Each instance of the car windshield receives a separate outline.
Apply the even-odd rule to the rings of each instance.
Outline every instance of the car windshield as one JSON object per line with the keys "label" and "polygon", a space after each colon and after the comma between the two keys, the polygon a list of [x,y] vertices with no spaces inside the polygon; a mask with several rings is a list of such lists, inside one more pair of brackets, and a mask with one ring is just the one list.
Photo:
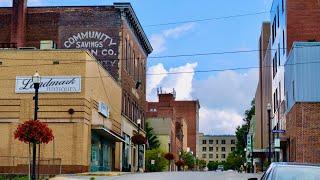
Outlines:
{"label": "car windshield", "polygon": [[308,166],[280,166],[275,169],[275,175],[273,179],[276,180],[320,180],[320,167]]}

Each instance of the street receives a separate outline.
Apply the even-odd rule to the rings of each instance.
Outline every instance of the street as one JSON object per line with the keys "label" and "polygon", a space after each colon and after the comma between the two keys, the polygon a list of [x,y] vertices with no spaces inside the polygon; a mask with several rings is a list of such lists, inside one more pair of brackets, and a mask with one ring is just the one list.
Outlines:
{"label": "street", "polygon": [[[214,172],[210,171],[208,172],[171,172],[153,173],[133,174],[129,174],[121,176],[108,177],[96,176],[95,179],[98,180],[129,180],[127,179],[134,180],[214,180],[247,180],[248,178],[257,177],[261,177],[261,175],[257,174],[248,174],[232,172]],[[55,180],[68,180],[85,179],[89,179],[93,176],[68,176],[70,177],[65,177],[61,178],[59,177],[52,179]]]}

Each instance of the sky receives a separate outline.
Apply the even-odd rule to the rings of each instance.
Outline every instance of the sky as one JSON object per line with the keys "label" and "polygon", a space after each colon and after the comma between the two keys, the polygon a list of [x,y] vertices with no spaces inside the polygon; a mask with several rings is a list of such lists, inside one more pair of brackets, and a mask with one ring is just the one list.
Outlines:
{"label": "sky", "polygon": [[[170,93],[175,88],[177,95],[177,100],[189,100],[198,99],[200,103],[200,132],[211,135],[234,134],[237,126],[241,125],[244,111],[250,107],[250,102],[254,97],[258,79],[258,69],[216,71],[204,73],[194,72],[205,70],[220,70],[244,67],[258,66],[258,52],[253,52],[195,56],[181,56],[172,58],[163,56],[218,52],[257,50],[261,26],[263,21],[268,21],[271,0],[197,0],[129,0],[133,7],[154,49],[148,60],[147,92],[147,100],[152,101],[157,101],[156,89],[160,87]],[[122,2],[124,1],[94,0],[87,1],[83,0],[28,0],[28,6],[68,5],[109,5],[115,2]],[[207,21],[189,22],[185,21],[249,14],[264,12],[264,13],[247,16],[240,16],[229,18],[224,18]],[[0,0],[0,6],[11,6],[11,0]],[[167,74],[176,72],[188,72],[190,73]],[[168,25],[159,25],[159,24],[173,23]]]}

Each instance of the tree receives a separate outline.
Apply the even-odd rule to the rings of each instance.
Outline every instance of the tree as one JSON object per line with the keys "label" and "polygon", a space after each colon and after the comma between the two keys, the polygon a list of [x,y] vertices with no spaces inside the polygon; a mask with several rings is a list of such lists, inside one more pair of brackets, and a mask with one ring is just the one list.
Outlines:
{"label": "tree", "polygon": [[157,136],[154,134],[153,129],[150,125],[149,127],[149,123],[146,123],[146,136],[148,144],[147,150],[148,149],[152,149],[159,148],[160,146],[160,142]]}
{"label": "tree", "polygon": [[243,120],[244,122],[244,124],[240,126],[237,127],[236,132],[237,143],[236,144],[236,150],[234,151],[235,155],[234,157],[241,158],[241,162],[245,162],[246,161],[246,157],[244,149],[246,148],[247,135],[250,127],[250,122],[252,118],[255,113],[255,102],[256,101],[252,100],[250,109],[246,110],[244,115],[245,115]]}
{"label": "tree", "polygon": [[228,168],[228,169],[239,170],[241,165],[244,163],[243,159],[240,155],[235,153],[236,152],[231,152],[228,156],[227,158],[226,165]]}
{"label": "tree", "polygon": [[[159,172],[164,171],[168,164],[168,162],[164,157],[164,152],[158,148],[157,149],[153,149],[149,150],[146,151],[145,157],[146,163],[145,161],[146,171],[151,172]],[[152,160],[154,160],[154,164],[151,163]]]}
{"label": "tree", "polygon": [[213,171],[217,169],[219,164],[218,162],[214,161],[210,161],[207,165],[207,166],[209,170],[209,171]]}
{"label": "tree", "polygon": [[180,158],[184,161],[186,166],[187,166],[188,169],[190,169],[194,168],[195,162],[194,156],[189,152],[182,151],[181,154]]}
{"label": "tree", "polygon": [[207,168],[207,164],[205,160],[203,160],[197,159],[197,163],[200,170],[203,170],[206,166]]}

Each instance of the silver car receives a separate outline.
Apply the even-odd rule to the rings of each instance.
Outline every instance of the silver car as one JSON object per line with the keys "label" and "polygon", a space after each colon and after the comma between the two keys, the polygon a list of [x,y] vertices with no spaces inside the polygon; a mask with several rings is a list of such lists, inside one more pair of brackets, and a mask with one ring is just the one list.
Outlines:
{"label": "silver car", "polygon": [[[320,166],[316,165],[308,164],[290,163],[284,162],[280,162],[282,163],[272,163],[267,170],[263,175],[260,180],[320,180]],[[256,178],[251,178],[248,180],[259,180]]]}

